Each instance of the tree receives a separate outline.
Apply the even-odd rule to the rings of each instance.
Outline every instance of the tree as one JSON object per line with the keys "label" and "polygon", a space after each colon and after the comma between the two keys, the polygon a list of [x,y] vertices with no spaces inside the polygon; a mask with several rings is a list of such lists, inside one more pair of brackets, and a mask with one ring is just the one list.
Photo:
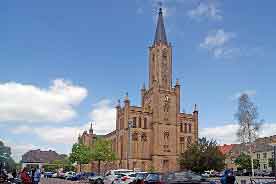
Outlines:
{"label": "tree", "polygon": [[77,163],[80,167],[80,172],[82,169],[82,164],[88,164],[91,160],[91,151],[89,147],[85,145],[81,144],[75,143],[72,148],[72,152],[70,154],[69,158],[72,163]]}
{"label": "tree", "polygon": [[[251,159],[250,155],[244,154],[246,153],[241,153],[241,155],[238,155],[240,156],[236,158],[234,162],[235,162],[236,166],[237,164],[239,168],[242,169],[251,170]],[[253,161],[254,169],[258,169],[259,167],[259,160],[255,159]]]}
{"label": "tree", "polygon": [[0,164],[2,164],[5,169],[10,172],[11,171],[16,168],[16,164],[12,157],[11,156],[11,148],[7,146],[6,147],[2,141],[0,141]]}
{"label": "tree", "polygon": [[105,161],[109,162],[115,160],[116,158],[115,154],[112,150],[112,145],[111,141],[103,139],[97,139],[94,144],[92,150],[92,160],[97,161],[98,161],[98,172],[99,176],[100,174],[101,161]]}
{"label": "tree", "polygon": [[241,142],[241,143],[245,144],[249,144],[249,153],[251,156],[251,164],[252,176],[254,176],[254,166],[252,154],[253,150],[252,151],[253,143],[255,140],[257,136],[258,131],[262,123],[258,121],[258,115],[257,108],[254,103],[250,100],[248,95],[246,94],[242,94],[239,98],[238,110],[235,116],[238,121],[239,125],[239,128],[237,132],[237,135]]}
{"label": "tree", "polygon": [[202,139],[199,139],[198,143],[194,143],[190,145],[186,151],[182,154],[181,155],[179,159],[179,162],[181,169],[187,169],[191,170],[195,172],[203,172],[207,170],[213,170],[211,169],[217,170],[221,170],[223,169],[225,164],[224,163],[225,158],[223,154],[219,151],[216,141],[210,140],[210,141],[205,138],[200,138]]}

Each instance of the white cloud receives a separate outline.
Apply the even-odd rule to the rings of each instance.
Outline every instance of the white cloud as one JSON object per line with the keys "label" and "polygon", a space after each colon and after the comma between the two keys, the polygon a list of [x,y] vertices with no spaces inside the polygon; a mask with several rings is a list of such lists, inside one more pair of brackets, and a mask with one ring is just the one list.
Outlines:
{"label": "white cloud", "polygon": [[206,137],[209,139],[214,139],[220,144],[224,144],[237,143],[238,140],[236,136],[236,133],[238,129],[238,124],[225,124],[227,125],[217,126],[218,127],[203,128],[199,130],[200,137]]}
{"label": "white cloud", "polygon": [[62,79],[57,79],[52,82],[51,86],[47,89],[43,89],[35,86],[13,82],[4,83],[0,83],[0,122],[14,121],[18,121],[26,123],[45,122],[60,122],[64,121],[69,120],[75,117],[77,113],[74,109],[87,95],[87,90],[82,87],[73,85],[71,82],[66,81]]}
{"label": "white cloud", "polygon": [[105,134],[115,130],[116,126],[116,110],[109,100],[102,100],[102,101],[94,105],[94,106],[90,114],[90,118],[95,122],[95,127],[94,129],[96,133],[101,134]]}
{"label": "white cloud", "polygon": [[[68,127],[70,126],[60,127],[54,127],[50,126],[40,127],[23,126],[13,127],[11,130],[12,133],[17,134],[23,134],[25,133],[34,134],[44,141],[50,144],[72,144],[77,141],[78,135],[82,133],[84,130],[88,130],[90,126],[90,122],[85,124],[78,127],[76,126]],[[94,133],[99,134],[106,134],[116,129],[116,110],[111,104],[109,100],[103,100],[93,106],[92,110],[89,115],[92,121],[95,122],[93,126]]]}
{"label": "white cloud", "polygon": [[198,20],[200,20],[206,18],[216,20],[222,20],[221,10],[219,9],[218,5],[219,4],[214,1],[204,1],[206,2],[201,2],[193,9],[189,11],[188,12],[188,16],[193,19]]}
{"label": "white cloud", "polygon": [[206,49],[216,58],[226,57],[230,57],[234,54],[238,52],[240,50],[237,48],[231,48],[228,46],[229,42],[235,38],[236,37],[235,33],[230,32],[226,32],[222,29],[218,29],[218,30],[211,32],[207,35],[202,43],[200,43],[200,47]]}
{"label": "white cloud", "polygon": [[[208,139],[212,139],[216,140],[219,144],[225,144],[238,143],[238,139],[236,135],[236,133],[239,127],[238,124],[237,124],[231,123],[233,124],[228,124],[220,126],[207,128],[203,128],[199,130],[200,137],[207,137]],[[276,134],[276,123],[264,123],[261,127],[259,133],[258,132],[258,137],[266,137],[271,136]]]}

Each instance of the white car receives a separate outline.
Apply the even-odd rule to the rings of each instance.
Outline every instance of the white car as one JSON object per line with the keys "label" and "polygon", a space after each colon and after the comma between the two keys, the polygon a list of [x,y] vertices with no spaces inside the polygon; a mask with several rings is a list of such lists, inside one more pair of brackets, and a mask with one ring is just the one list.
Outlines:
{"label": "white car", "polygon": [[117,170],[111,170],[107,172],[104,176],[104,184],[111,184],[116,180],[114,179],[118,179],[118,175],[120,179],[123,173],[125,175],[126,173],[133,172],[132,170],[124,169],[119,169]]}
{"label": "white car", "polygon": [[69,177],[75,176],[77,174],[75,172],[71,171],[67,172],[64,174],[65,179],[67,179]]}
{"label": "white car", "polygon": [[135,180],[136,174],[135,172],[128,172],[126,173],[122,173],[122,175],[120,179],[122,181],[120,182],[124,184],[128,184],[132,182],[133,182],[134,178]]}

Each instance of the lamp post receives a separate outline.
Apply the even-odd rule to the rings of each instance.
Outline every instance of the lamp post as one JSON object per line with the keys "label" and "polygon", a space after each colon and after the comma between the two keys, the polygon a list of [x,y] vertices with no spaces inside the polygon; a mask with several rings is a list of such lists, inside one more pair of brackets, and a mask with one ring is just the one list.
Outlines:
{"label": "lamp post", "polygon": [[129,160],[131,157],[131,128],[133,128],[133,122],[132,121],[128,121],[128,142],[127,157],[127,167],[129,170]]}

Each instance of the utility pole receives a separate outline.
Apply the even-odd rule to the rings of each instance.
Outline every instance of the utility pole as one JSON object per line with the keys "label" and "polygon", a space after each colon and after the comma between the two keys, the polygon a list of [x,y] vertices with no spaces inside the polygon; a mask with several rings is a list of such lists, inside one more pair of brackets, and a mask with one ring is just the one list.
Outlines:
{"label": "utility pole", "polygon": [[129,166],[129,160],[131,157],[131,129],[133,126],[133,122],[132,121],[128,121],[128,142],[127,157],[127,169],[131,168]]}

